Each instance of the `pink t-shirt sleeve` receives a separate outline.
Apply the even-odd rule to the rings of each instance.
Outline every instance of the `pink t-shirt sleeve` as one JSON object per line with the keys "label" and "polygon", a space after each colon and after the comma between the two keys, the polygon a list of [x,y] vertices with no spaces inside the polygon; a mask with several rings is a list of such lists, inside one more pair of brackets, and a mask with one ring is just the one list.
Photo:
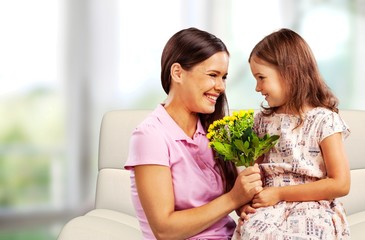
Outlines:
{"label": "pink t-shirt sleeve", "polygon": [[127,161],[125,165],[125,169],[130,169],[135,166],[140,165],[150,164],[154,164],[166,166],[169,166],[169,158],[168,153],[167,144],[163,136],[160,131],[154,125],[150,124],[142,124],[133,131],[130,141],[129,150],[129,155]]}

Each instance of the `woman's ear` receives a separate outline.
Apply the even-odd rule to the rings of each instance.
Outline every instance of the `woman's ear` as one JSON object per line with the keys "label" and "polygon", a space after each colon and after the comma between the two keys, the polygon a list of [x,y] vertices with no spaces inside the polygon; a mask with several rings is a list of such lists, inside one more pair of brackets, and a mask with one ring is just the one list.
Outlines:
{"label": "woman's ear", "polygon": [[183,81],[182,80],[182,76],[183,70],[180,64],[178,63],[173,63],[170,69],[170,72],[172,81],[179,82]]}

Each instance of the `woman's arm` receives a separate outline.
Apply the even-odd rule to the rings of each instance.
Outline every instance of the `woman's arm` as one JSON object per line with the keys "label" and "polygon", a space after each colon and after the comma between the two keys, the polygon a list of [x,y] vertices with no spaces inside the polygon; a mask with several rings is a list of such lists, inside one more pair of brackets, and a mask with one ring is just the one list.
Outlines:
{"label": "woman's arm", "polygon": [[307,201],[328,200],[343,196],[348,194],[350,187],[350,175],[349,164],[346,156],[342,139],[341,133],[336,133],[325,138],[320,144],[321,149],[326,167],[327,173],[327,178],[319,180],[315,182],[292,186],[278,187],[268,187],[254,197],[252,201],[253,203],[253,207],[259,207],[270,206],[282,201]]}
{"label": "woman's arm", "polygon": [[257,166],[245,169],[239,175],[232,190],[227,193],[200,207],[179,211],[175,211],[174,206],[174,192],[170,170],[167,166],[153,165],[141,165],[135,167],[135,176],[137,189],[141,203],[146,215],[151,228],[157,239],[184,239],[193,236],[209,227],[217,221],[227,215],[232,211],[242,205],[251,200],[254,195],[262,189],[259,171]]}

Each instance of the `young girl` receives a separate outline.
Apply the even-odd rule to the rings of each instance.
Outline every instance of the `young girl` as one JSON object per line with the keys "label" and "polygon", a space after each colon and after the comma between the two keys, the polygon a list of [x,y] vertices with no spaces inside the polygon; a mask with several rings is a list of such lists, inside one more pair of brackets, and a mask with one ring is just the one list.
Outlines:
{"label": "young girl", "polygon": [[252,73],[257,82],[256,91],[261,93],[267,102],[268,106],[262,106],[263,110],[256,115],[254,131],[261,136],[267,133],[280,135],[280,139],[274,148],[258,161],[262,172],[264,190],[255,195],[250,205],[243,206],[242,220],[236,230],[234,239],[348,239],[350,234],[343,206],[336,198],[348,194],[350,187],[350,174],[348,161],[344,149],[343,140],[351,132],[338,113],[338,101],[320,76],[316,61],[309,47],[303,38],[296,33],[288,29],[282,29],[267,36],[256,45],[250,55],[249,62]]}

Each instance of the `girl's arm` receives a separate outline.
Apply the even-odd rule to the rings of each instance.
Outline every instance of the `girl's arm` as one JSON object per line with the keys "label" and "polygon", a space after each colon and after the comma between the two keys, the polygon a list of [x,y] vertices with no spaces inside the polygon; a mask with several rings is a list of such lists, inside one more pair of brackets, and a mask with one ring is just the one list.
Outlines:
{"label": "girl's arm", "polygon": [[241,172],[238,177],[232,190],[229,192],[200,207],[179,211],[175,211],[174,206],[174,192],[170,170],[167,166],[153,165],[141,165],[135,167],[135,177],[137,189],[142,206],[146,214],[148,221],[153,232],[157,239],[185,239],[194,235],[204,230],[242,205],[251,200],[256,193],[262,190],[259,169],[257,166],[248,168]]}
{"label": "girl's arm", "polygon": [[274,187],[270,187],[266,188],[255,196],[252,201],[255,208],[273,205],[281,201],[309,201],[328,200],[343,196],[348,194],[350,187],[350,175],[349,164],[345,152],[341,133],[336,133],[325,138],[320,144],[321,149],[326,167],[327,173],[327,178],[313,182],[294,186]]}

